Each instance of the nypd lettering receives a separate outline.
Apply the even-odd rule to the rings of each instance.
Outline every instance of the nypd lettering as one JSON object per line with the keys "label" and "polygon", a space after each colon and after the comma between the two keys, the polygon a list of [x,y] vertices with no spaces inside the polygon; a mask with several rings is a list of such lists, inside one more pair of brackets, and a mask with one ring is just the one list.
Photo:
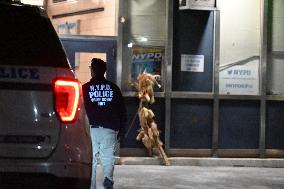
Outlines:
{"label": "nypd lettering", "polygon": [[228,75],[235,75],[244,76],[248,76],[252,75],[251,70],[238,69],[236,70],[228,70]]}
{"label": "nypd lettering", "polygon": [[12,67],[0,67],[0,80],[1,78],[14,79],[27,79],[38,80],[40,78],[39,75],[39,70],[35,68],[30,68]]}
{"label": "nypd lettering", "polygon": [[110,86],[109,84],[99,84],[95,85],[90,85],[89,95],[91,102],[96,103],[97,103],[98,106],[104,106],[108,103],[112,101],[113,97],[113,91]]}

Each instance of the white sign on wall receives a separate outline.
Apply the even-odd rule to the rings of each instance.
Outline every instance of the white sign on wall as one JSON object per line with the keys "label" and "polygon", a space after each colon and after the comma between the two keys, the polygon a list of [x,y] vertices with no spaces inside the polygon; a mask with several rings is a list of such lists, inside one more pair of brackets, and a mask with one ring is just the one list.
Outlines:
{"label": "white sign on wall", "polygon": [[204,72],[204,55],[196,55],[182,54],[181,57],[181,71],[196,72]]}
{"label": "white sign on wall", "polygon": [[209,8],[213,8],[215,5],[215,0],[179,0],[179,9],[189,9],[197,7]]}
{"label": "white sign on wall", "polygon": [[220,94],[242,95],[258,95],[259,93],[259,66],[257,65],[244,65],[240,66],[233,66],[224,70],[220,72],[219,78],[220,78],[219,84],[219,88]]}
{"label": "white sign on wall", "polygon": [[44,0],[21,0],[21,3],[26,4],[35,5],[39,6],[43,6],[44,4]]}

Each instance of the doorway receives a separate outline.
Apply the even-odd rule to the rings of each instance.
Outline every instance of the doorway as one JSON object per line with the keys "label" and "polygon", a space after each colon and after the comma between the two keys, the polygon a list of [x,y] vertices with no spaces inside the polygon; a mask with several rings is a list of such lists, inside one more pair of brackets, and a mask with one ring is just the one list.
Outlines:
{"label": "doorway", "polygon": [[106,78],[112,82],[116,83],[117,79],[117,73],[116,54],[117,42],[115,37],[107,37],[85,36],[70,36],[60,35],[60,39],[64,47],[66,54],[71,66],[79,80],[83,83],[89,81],[91,77],[90,74],[89,66],[92,58],[99,58],[107,62],[107,67]]}

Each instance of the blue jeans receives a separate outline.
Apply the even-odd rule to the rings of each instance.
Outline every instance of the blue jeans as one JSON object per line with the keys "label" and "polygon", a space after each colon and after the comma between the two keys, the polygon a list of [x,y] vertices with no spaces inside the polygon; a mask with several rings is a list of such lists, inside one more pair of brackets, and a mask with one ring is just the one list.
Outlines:
{"label": "blue jeans", "polygon": [[114,153],[115,155],[115,148],[117,141],[117,132],[113,130],[105,128],[99,127],[101,128],[91,128],[91,133],[93,152],[93,161],[92,176],[91,189],[96,189],[96,170],[98,159],[99,158],[102,165],[104,178],[107,178],[113,182],[113,175],[115,158]]}

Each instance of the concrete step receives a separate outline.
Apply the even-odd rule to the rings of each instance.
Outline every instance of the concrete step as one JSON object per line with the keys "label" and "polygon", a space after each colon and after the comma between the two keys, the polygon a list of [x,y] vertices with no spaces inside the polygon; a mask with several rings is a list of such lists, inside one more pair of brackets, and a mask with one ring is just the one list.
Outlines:
{"label": "concrete step", "polygon": [[[257,167],[278,168],[284,168],[284,159],[267,158],[263,159],[259,158],[201,158],[179,157],[170,157],[169,160],[171,164],[171,165],[178,166],[213,166],[236,167]],[[157,157],[116,157],[116,164],[119,165],[163,165],[163,162],[161,158]]]}

